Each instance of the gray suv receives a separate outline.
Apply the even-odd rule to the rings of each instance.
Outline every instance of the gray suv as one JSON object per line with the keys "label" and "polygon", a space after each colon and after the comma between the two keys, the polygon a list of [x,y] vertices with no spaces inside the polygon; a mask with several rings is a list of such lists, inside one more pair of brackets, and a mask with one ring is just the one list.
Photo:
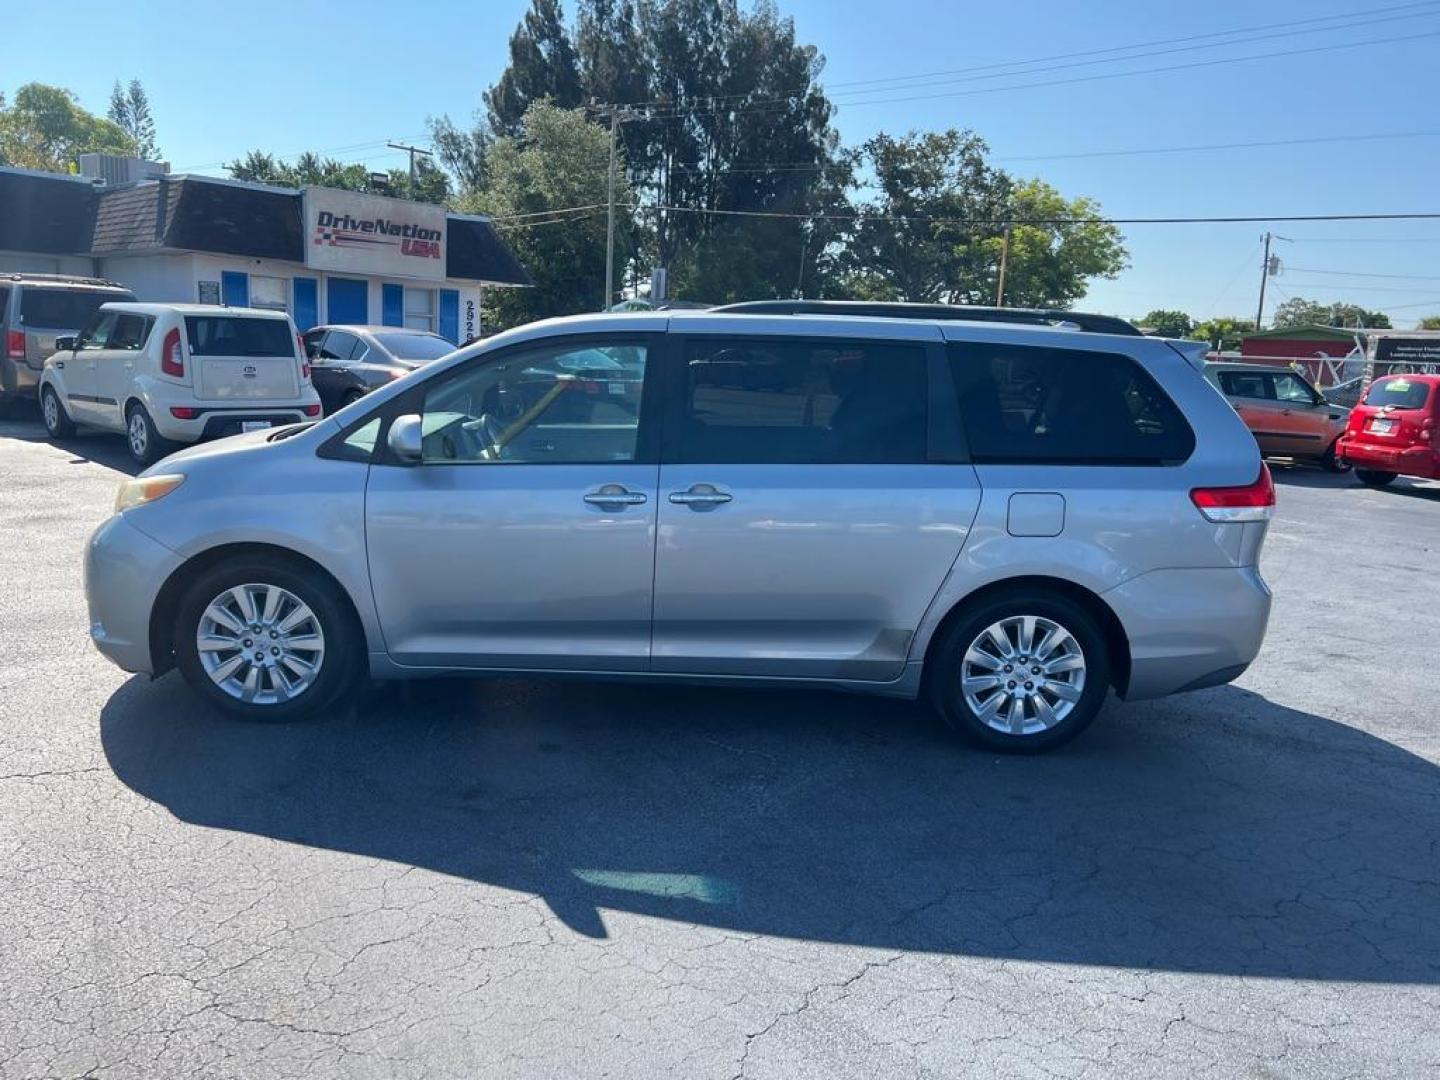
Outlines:
{"label": "gray suv", "polygon": [[56,337],[77,334],[92,318],[103,302],[136,300],[134,294],[124,286],[106,279],[34,273],[0,274],[0,408],[23,398],[34,399],[45,360],[57,350]]}
{"label": "gray suv", "polygon": [[87,545],[86,577],[93,642],[124,670],[157,674],[176,666],[202,696],[235,715],[281,719],[325,710],[361,680],[466,673],[515,673],[826,687],[931,701],[951,725],[997,750],[1043,750],[1074,736],[1094,718],[1111,686],[1131,700],[1224,683],[1242,673],[1260,648],[1271,600],[1256,564],[1275,499],[1269,476],[1243,423],[1193,365],[1163,340],[1040,325],[867,315],[660,312],[577,317],[531,324],[434,361],[319,423],[248,434],[178,452],[120,488],[117,510]]}

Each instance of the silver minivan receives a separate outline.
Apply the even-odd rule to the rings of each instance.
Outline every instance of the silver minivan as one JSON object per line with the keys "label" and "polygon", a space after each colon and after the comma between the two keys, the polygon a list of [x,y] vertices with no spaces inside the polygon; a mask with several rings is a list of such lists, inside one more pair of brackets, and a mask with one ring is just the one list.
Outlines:
{"label": "silver minivan", "polygon": [[931,701],[952,726],[997,750],[1043,750],[1074,736],[1094,718],[1110,688],[1132,700],[1225,683],[1242,673],[1261,647],[1271,599],[1256,566],[1275,492],[1249,431],[1197,369],[1165,341],[1065,325],[847,314],[654,312],[559,318],[504,333],[411,373],[318,423],[252,433],[181,451],[121,486],[116,511],[87,545],[86,576],[93,642],[122,669],[158,675],[175,666],[203,697],[237,716],[283,719],[334,707],[365,676],[384,678],[493,673],[825,687]]}

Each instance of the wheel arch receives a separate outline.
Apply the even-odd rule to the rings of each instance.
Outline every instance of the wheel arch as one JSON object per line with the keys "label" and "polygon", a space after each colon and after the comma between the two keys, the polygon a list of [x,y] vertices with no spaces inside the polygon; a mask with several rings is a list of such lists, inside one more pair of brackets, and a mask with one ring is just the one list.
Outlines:
{"label": "wheel arch", "polygon": [[366,641],[365,627],[354,599],[335,575],[315,560],[288,548],[261,542],[236,542],[209,548],[190,557],[173,571],[158,591],[150,615],[148,632],[153,674],[157,677],[175,666],[173,631],[180,601],[189,585],[200,575],[231,559],[249,557],[265,557],[279,560],[308,575],[319,575],[328,580],[345,600],[347,612],[359,641]]}
{"label": "wheel arch", "polygon": [[1129,639],[1118,616],[1101,596],[1086,587],[1065,579],[1041,575],[1028,575],[997,580],[979,587],[956,600],[935,627],[926,645],[921,679],[928,683],[933,667],[932,662],[951,626],[979,605],[1007,592],[1034,590],[1050,592],[1070,600],[1083,608],[1097,620],[1110,652],[1111,684],[1123,698],[1130,680],[1131,662]]}

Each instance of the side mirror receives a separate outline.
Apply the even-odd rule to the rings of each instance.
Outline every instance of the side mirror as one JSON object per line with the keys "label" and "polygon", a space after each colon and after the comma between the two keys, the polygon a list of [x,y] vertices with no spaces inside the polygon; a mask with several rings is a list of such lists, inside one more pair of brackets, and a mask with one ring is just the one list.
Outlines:
{"label": "side mirror", "polygon": [[407,414],[395,418],[390,425],[387,438],[388,447],[399,461],[411,464],[420,462],[423,456],[422,433],[422,420],[418,414]]}
{"label": "side mirror", "polygon": [[78,340],[78,335],[58,335],[55,340],[55,351],[71,352],[75,351]]}

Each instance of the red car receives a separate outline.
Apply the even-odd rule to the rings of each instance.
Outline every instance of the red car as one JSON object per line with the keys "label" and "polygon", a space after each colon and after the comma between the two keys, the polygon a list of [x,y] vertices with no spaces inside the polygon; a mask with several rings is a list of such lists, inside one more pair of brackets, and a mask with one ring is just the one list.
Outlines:
{"label": "red car", "polygon": [[1376,379],[1351,413],[1346,431],[1338,443],[1337,456],[1354,466],[1357,478],[1367,485],[1382,486],[1391,483],[1399,474],[1440,480],[1440,375],[1393,375]]}

